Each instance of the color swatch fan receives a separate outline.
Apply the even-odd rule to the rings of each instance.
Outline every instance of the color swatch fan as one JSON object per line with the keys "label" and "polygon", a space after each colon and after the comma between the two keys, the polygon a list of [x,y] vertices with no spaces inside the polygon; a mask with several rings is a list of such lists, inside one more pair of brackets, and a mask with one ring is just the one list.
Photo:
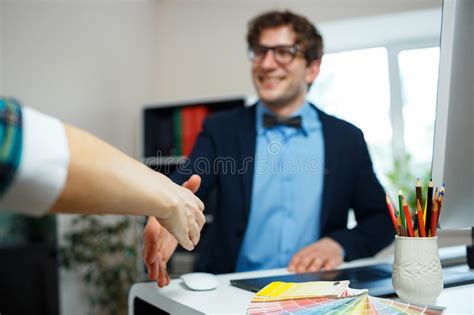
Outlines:
{"label": "color swatch fan", "polygon": [[442,314],[444,309],[431,307],[413,305],[397,301],[373,297],[368,295],[367,290],[357,290],[349,288],[349,281],[339,281],[335,282],[321,281],[316,282],[296,283],[274,282],[271,283],[261,290],[253,297],[251,303],[248,308],[247,314],[333,314],[344,314],[348,313],[363,314]]}

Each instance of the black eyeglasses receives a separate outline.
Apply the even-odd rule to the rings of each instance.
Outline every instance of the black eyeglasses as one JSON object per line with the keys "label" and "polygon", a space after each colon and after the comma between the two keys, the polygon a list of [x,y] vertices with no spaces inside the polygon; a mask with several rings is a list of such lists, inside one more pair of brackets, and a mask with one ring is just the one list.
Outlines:
{"label": "black eyeglasses", "polygon": [[259,63],[263,61],[268,51],[270,50],[273,52],[273,56],[276,62],[283,65],[287,65],[291,63],[299,52],[304,52],[298,45],[288,46],[290,45],[280,45],[271,47],[267,46],[259,45],[255,45],[248,48],[248,56],[251,61],[255,63]]}

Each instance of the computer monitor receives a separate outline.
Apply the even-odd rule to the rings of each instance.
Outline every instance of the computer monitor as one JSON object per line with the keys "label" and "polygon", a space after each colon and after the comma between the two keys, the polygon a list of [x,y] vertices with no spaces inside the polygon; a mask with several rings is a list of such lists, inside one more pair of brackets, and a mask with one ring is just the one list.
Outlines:
{"label": "computer monitor", "polygon": [[474,33],[473,29],[474,15],[474,0],[444,0],[442,14],[442,21],[439,75],[432,168],[432,176],[436,186],[446,183],[446,191],[439,222],[441,229],[454,229],[474,227],[474,80]]}

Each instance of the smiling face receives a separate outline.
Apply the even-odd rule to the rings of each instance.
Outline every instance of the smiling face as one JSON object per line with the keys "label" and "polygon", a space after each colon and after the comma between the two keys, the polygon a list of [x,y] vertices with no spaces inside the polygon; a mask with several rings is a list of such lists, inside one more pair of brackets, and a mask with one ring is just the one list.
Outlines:
{"label": "smiling face", "polygon": [[[320,60],[315,60],[308,65],[303,54],[299,52],[291,63],[284,65],[280,64],[275,60],[273,51],[268,51],[261,61],[252,63],[252,79],[260,99],[271,109],[288,108],[296,109],[303,104],[307,90],[308,85],[315,79],[319,72]],[[289,26],[279,26],[279,27],[264,29],[261,33],[259,39],[259,45],[270,47],[283,45],[292,46],[296,44],[296,37],[293,29]]]}

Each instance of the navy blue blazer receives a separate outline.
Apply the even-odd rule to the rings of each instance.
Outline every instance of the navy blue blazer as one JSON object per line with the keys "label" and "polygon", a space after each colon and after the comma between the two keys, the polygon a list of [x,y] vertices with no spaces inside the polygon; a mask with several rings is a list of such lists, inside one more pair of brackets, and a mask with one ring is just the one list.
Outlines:
{"label": "navy blue blazer", "polygon": [[[170,176],[175,183],[181,184],[195,173],[202,177],[202,183],[197,195],[206,202],[207,197],[211,194],[215,195],[214,220],[207,230],[199,246],[198,257],[195,270],[216,273],[229,273],[234,271],[246,228],[251,204],[256,139],[255,106],[215,114],[206,119],[188,161]],[[321,237],[328,236],[337,241],[345,250],[345,261],[371,256],[392,242],[394,233],[385,202],[385,193],[373,171],[372,164],[362,132],[357,128],[349,123],[326,114],[316,108],[322,124],[325,147],[325,168],[320,225]],[[358,225],[350,230],[346,228],[348,211],[353,208]]]}

